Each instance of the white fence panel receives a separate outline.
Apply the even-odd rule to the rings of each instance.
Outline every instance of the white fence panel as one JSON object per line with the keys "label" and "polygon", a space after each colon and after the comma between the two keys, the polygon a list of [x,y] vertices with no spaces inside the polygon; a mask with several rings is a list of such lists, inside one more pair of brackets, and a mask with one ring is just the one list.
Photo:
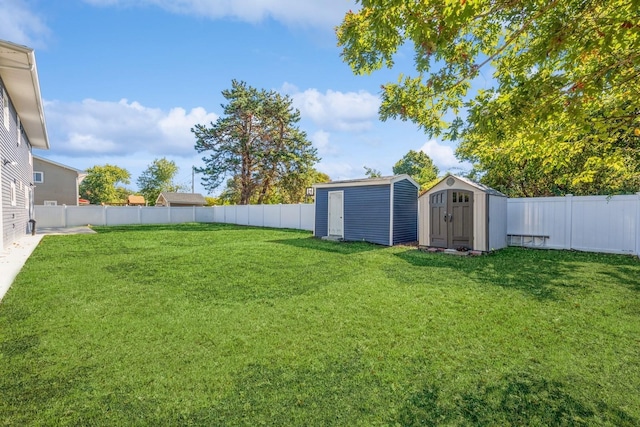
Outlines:
{"label": "white fence panel", "polygon": [[210,223],[215,222],[214,217],[214,207],[195,207],[195,222],[204,223]]}
{"label": "white fence panel", "polygon": [[182,223],[195,222],[195,207],[171,207],[169,210],[170,223]]}
{"label": "white fence panel", "polygon": [[249,211],[248,224],[252,226],[263,227],[264,225],[264,205],[249,205]]}
{"label": "white fence panel", "polygon": [[540,238],[544,242],[543,246],[551,248],[640,255],[640,193],[636,195],[612,196],[573,196],[542,198],[522,198],[508,199],[507,212],[507,233],[511,235],[530,236],[545,236]]}
{"label": "white fence panel", "polygon": [[66,222],[64,206],[35,206],[35,218],[37,227],[65,227]]}
{"label": "white fence panel", "polygon": [[299,206],[301,210],[300,212],[301,218],[300,224],[300,228],[304,230],[313,231],[315,226],[315,205],[311,204],[303,204]]}
{"label": "white fence panel", "polygon": [[236,207],[236,221],[235,223],[239,225],[249,225],[249,205],[239,205],[237,206]]}
{"label": "white fence panel", "polygon": [[213,209],[213,222],[224,223],[226,222],[225,217],[225,210],[224,206],[214,206]]}
{"label": "white fence panel", "polygon": [[263,205],[264,213],[264,226],[268,227],[281,228],[281,205]]}
{"label": "white fence panel", "polygon": [[281,218],[280,227],[285,228],[300,229],[301,215],[300,204],[295,205],[281,205]]}
{"label": "white fence panel", "polygon": [[120,207],[105,207],[105,218],[106,224],[111,225],[119,225],[140,224],[140,207],[126,206]]}
{"label": "white fence panel", "polygon": [[167,207],[141,207],[140,216],[141,220],[141,224],[166,224],[170,222],[170,210],[173,208]]}
{"label": "white fence panel", "polygon": [[223,206],[224,212],[225,223],[236,224],[236,206],[232,206],[230,205],[228,206]]}
{"label": "white fence panel", "polygon": [[545,198],[524,198],[508,199],[507,206],[507,234],[513,235],[536,236],[545,236],[546,242],[545,246],[550,248],[563,249],[567,248],[566,233],[567,228],[566,207],[566,199],[563,197],[549,197]]}
{"label": "white fence panel", "polygon": [[638,198],[633,196],[614,196],[610,198],[594,197],[575,197],[572,206],[572,218],[571,237],[573,249],[601,252],[636,253],[636,238],[638,207]]}
{"label": "white fence panel", "polygon": [[62,206],[65,212],[65,227],[84,226],[89,224],[94,225],[106,225],[106,218],[105,207],[101,206]]}

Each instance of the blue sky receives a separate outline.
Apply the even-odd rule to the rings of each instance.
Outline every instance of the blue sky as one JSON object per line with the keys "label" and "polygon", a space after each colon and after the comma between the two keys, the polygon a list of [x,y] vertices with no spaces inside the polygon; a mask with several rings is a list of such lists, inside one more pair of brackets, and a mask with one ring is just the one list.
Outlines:
{"label": "blue sky", "polygon": [[[410,150],[424,150],[442,171],[470,168],[454,159],[454,145],[430,139],[412,123],[397,121],[381,122],[378,118],[380,84],[397,79],[399,70],[383,70],[368,76],[355,76],[341,59],[334,32],[346,12],[355,7],[354,1],[344,0],[0,0],[0,39],[34,47],[51,147],[49,151],[34,150],[34,154],[80,169],[108,163],[125,168],[132,174],[131,188],[135,190],[137,177],[156,158],[165,157],[175,161],[180,168],[177,181],[191,187],[191,167],[202,165],[201,156],[193,149],[195,140],[189,129],[197,123],[208,124],[222,115],[222,90],[230,88],[233,78],[259,89],[274,90],[290,96],[301,113],[300,127],[318,149],[321,160],[316,167],[335,180],[363,177],[365,165],[391,175],[394,163]],[[399,55],[397,64],[411,73],[411,54]],[[196,191],[206,193],[196,176]]]}

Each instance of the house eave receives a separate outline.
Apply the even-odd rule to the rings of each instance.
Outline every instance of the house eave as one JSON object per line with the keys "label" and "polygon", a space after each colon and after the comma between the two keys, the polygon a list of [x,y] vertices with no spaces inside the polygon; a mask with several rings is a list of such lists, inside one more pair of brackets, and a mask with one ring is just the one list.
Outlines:
{"label": "house eave", "polygon": [[46,127],[46,124],[34,52],[31,48],[6,41],[0,40],[0,77],[17,112],[21,123],[32,147],[40,149],[50,149]]}

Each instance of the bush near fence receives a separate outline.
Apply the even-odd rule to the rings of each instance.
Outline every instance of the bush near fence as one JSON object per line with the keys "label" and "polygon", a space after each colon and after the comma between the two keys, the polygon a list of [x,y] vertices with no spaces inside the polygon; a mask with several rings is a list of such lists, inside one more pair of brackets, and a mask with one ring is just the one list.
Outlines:
{"label": "bush near fence", "polygon": [[[507,233],[512,241],[507,243],[556,249],[571,249],[598,252],[640,255],[640,193],[633,195],[607,196],[575,196],[536,198],[510,198],[507,203]],[[265,227],[300,229],[314,231],[315,207],[312,203],[291,205],[248,205],[201,207],[141,207],[119,206],[35,206],[37,227],[70,227],[90,224],[97,225],[152,224],[195,222],[214,222]]]}

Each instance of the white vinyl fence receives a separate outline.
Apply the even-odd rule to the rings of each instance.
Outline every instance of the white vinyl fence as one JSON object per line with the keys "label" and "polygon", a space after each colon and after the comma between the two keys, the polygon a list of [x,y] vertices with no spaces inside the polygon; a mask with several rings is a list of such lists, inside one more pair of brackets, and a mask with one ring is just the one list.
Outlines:
{"label": "white vinyl fence", "polygon": [[640,193],[633,195],[609,196],[575,196],[536,198],[516,198],[508,199],[507,208],[507,232],[510,245],[537,246],[558,249],[572,249],[584,251],[640,255]]}
{"label": "white vinyl fence", "polygon": [[60,227],[70,227],[86,225],[101,225],[160,224],[198,222],[215,222],[266,227],[299,229],[312,231],[314,223],[314,205],[306,204],[294,205],[260,205],[195,207],[150,207],[114,206],[35,206],[35,218],[37,228]]}
{"label": "white vinyl fence", "polygon": [[[573,249],[587,251],[640,255],[640,193],[634,195],[614,196],[576,196],[537,198],[519,198],[507,199],[507,232],[510,245],[532,246],[556,249]],[[70,227],[90,224],[96,225],[155,224],[195,222],[213,222],[266,227],[299,229],[312,231],[314,227],[315,213],[313,204],[297,204],[293,205],[260,205],[197,207],[133,207],[111,206],[35,206],[37,227]]]}

